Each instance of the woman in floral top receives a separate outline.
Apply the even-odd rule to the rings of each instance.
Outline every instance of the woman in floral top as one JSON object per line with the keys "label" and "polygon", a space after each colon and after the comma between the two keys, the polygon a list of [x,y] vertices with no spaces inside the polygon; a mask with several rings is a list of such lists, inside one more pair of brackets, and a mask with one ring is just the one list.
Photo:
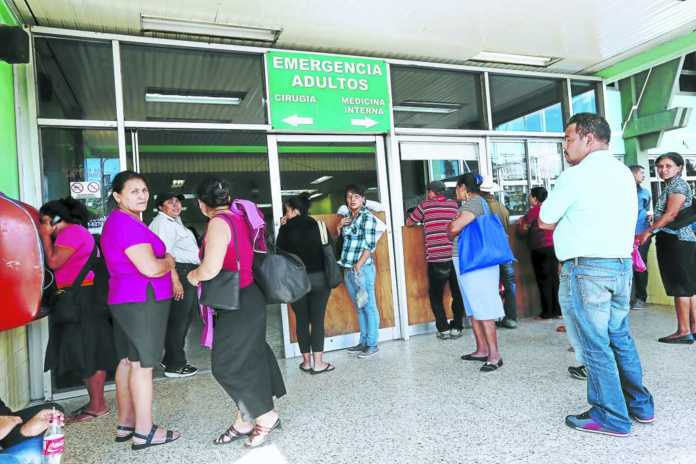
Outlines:
{"label": "woman in floral top", "polygon": [[689,185],[681,176],[684,164],[683,158],[678,153],[668,153],[656,158],[656,168],[659,176],[664,182],[664,187],[657,202],[654,224],[638,237],[642,245],[652,234],[656,234],[657,255],[660,272],[667,295],[674,297],[678,327],[675,333],[659,339],[663,343],[693,344],[696,331],[696,272],[696,235],[690,225],[676,230],[664,227],[674,221],[680,211],[691,206],[693,199],[693,193]]}

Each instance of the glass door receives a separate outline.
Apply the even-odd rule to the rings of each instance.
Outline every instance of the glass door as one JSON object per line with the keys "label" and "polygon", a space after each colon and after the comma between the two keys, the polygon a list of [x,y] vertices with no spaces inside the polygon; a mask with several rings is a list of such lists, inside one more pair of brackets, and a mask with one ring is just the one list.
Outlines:
{"label": "glass door", "polygon": [[[404,337],[434,331],[434,319],[428,294],[429,287],[425,255],[424,232],[422,226],[412,227],[406,226],[406,220],[411,212],[426,196],[429,182],[439,180],[444,182],[447,188],[446,196],[454,199],[457,177],[467,172],[478,173],[488,165],[482,159],[485,153],[483,139],[465,139],[418,137],[400,137],[397,142],[398,152],[397,166],[392,165],[390,173],[398,172],[398,176],[389,176],[393,186],[399,183],[400,193],[392,189],[392,202],[397,233],[397,269],[398,281],[405,283],[399,290],[399,301],[402,312],[402,320],[407,321],[407,328]],[[445,305],[448,316],[451,320],[451,298],[448,285],[445,290]]]}
{"label": "glass door", "polygon": [[[336,237],[336,227],[340,219],[338,209],[345,204],[344,188],[349,184],[357,184],[365,187],[367,200],[372,200],[373,214],[388,226],[387,231],[379,238],[374,258],[377,271],[376,294],[380,317],[380,340],[398,339],[399,333],[394,291],[395,285],[392,269],[393,258],[386,170],[384,155],[384,143],[382,137],[334,136],[279,136],[269,136],[269,153],[273,194],[274,227],[277,234],[280,225],[279,220],[283,214],[282,203],[284,198],[306,192],[310,195],[311,204],[309,212],[311,216],[326,223],[330,233]],[[326,351],[348,347],[357,343],[359,330],[357,316],[345,287],[341,285],[332,291],[327,308],[325,322],[326,339],[325,344]],[[283,305],[282,312],[286,357],[296,356],[300,354],[295,335],[295,317],[290,305]]]}

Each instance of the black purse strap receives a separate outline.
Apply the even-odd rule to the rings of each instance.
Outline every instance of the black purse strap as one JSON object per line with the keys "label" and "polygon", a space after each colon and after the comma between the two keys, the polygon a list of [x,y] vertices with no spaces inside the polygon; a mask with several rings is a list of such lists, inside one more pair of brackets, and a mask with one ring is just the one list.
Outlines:
{"label": "black purse strap", "polygon": [[93,265],[97,255],[98,247],[95,242],[95,244],[89,258],[88,259],[82,268],[80,272],[70,288],[73,291],[80,286]]}
{"label": "black purse strap", "polygon": [[237,272],[241,272],[241,265],[236,230],[233,219],[227,216],[228,213],[222,212],[215,215],[214,217],[219,217],[225,221],[230,227],[232,235],[232,241],[234,242],[235,254],[237,266]]}

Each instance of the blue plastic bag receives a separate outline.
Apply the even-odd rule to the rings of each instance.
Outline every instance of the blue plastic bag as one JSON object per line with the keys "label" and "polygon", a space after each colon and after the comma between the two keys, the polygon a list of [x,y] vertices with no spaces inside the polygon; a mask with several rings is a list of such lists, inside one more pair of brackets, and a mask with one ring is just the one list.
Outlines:
{"label": "blue plastic bag", "polygon": [[486,200],[480,197],[483,205],[484,214],[478,217],[461,231],[458,238],[459,268],[460,274],[497,265],[509,263],[515,260],[513,253],[510,247],[507,235],[502,224],[497,216],[491,212]]}

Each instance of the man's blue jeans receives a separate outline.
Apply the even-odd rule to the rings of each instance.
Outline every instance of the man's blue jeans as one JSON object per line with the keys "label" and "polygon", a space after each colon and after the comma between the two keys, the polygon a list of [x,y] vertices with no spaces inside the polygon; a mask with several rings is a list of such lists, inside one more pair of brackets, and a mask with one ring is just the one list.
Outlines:
{"label": "man's blue jeans", "polygon": [[[376,347],[378,342],[380,318],[377,306],[375,292],[375,280],[376,276],[374,263],[365,263],[356,276],[352,269],[346,269],[344,282],[356,309],[358,317],[360,330],[360,344],[370,347]],[[366,290],[368,296],[367,303],[360,309],[357,304],[357,293],[359,289],[355,284],[356,277],[359,280],[360,286]]]}
{"label": "man's blue jeans", "polygon": [[588,375],[587,384],[587,393],[591,417],[607,429],[619,432],[630,432],[631,422],[629,414],[644,418],[653,417],[654,411],[653,398],[642,382],[642,370],[639,357],[633,340],[629,332],[629,303],[632,275],[632,261],[628,259],[578,258],[563,262],[560,277],[559,301],[569,324],[574,328],[583,354]]}
{"label": "man's blue jeans", "polygon": [[42,458],[43,436],[38,436],[26,440],[7,449],[0,450],[0,464],[42,464]]}

